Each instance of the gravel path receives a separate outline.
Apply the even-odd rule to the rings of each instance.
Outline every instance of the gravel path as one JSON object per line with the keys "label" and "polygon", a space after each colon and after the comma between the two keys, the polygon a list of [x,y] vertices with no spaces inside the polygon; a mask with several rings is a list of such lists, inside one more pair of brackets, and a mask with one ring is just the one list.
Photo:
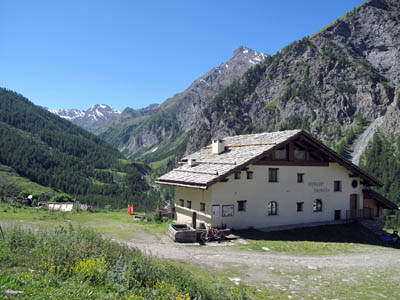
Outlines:
{"label": "gravel path", "polygon": [[204,246],[198,244],[194,245],[174,243],[165,233],[157,236],[143,234],[128,242],[120,242],[138,248],[146,253],[156,257],[168,259],[176,259],[200,266],[201,268],[221,271],[234,268],[241,276],[235,279],[251,285],[260,285],[260,283],[268,287],[284,284],[288,278],[288,274],[295,274],[316,273],[325,278],[335,275],[339,280],[345,274],[355,273],[360,274],[373,274],[378,270],[395,269],[400,273],[400,250],[391,248],[371,247],[371,252],[356,254],[342,254],[318,256],[298,256],[279,253],[261,252],[250,250],[238,250],[231,246],[241,241],[217,243],[210,243]]}

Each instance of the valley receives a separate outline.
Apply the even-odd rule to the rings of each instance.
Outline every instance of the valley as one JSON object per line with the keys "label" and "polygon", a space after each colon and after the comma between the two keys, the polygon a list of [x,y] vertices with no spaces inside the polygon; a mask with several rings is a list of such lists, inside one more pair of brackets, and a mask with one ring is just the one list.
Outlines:
{"label": "valley", "polygon": [[[64,107],[60,109],[39,106],[17,91],[0,86],[0,243],[0,297],[7,299],[172,299],[180,300],[323,299],[397,299],[399,294],[400,251],[398,246],[390,245],[358,223],[347,224],[347,213],[376,210],[387,233],[400,228],[400,197],[400,0],[368,0],[314,34],[292,42],[275,53],[267,54],[236,43],[231,58],[220,60],[177,93],[163,96],[164,101],[137,109],[128,106],[117,110],[118,89],[143,84],[141,77],[131,78],[136,66],[108,62],[126,77],[115,85],[113,75],[107,74],[112,97],[97,102],[88,90],[79,91],[94,104],[86,110]],[[179,206],[191,218],[208,216],[232,217],[246,211],[248,189],[262,193],[260,216],[275,218],[284,216],[284,202],[276,199],[268,199],[269,191],[262,189],[266,183],[277,186],[276,193],[296,193],[289,185],[289,176],[296,184],[325,186],[308,191],[314,198],[295,195],[285,212],[303,216],[303,204],[310,216],[323,215],[335,220],[335,225],[270,232],[256,231],[252,225],[234,232],[223,242],[184,244],[173,242],[166,232],[171,220],[152,213],[157,207]],[[280,149],[274,147],[278,140],[223,144],[225,137],[300,129],[311,135],[309,139],[290,140]],[[315,167],[329,166],[334,163],[324,145],[334,150],[343,164],[354,163],[342,177],[320,182],[318,175],[309,176]],[[88,213],[77,210],[70,212],[51,211],[38,205],[65,194],[74,201],[89,205]],[[244,196],[240,199],[227,183],[220,192],[224,197],[226,189],[235,194],[221,208],[203,195],[211,190],[211,184],[226,182],[237,188],[241,179]],[[171,186],[163,185],[156,179],[180,165],[179,175],[170,179]],[[128,53],[139,46],[125,47],[114,41],[115,48],[104,52],[117,61],[119,45]],[[255,154],[239,166],[240,158],[257,151],[251,147],[271,145],[271,151]],[[151,90],[165,83],[155,81],[159,66],[146,66],[146,73],[153,74]],[[146,214],[145,221],[135,221],[126,211],[127,205],[133,205],[135,213]],[[97,54],[87,67],[105,74]],[[73,71],[61,81],[68,86],[72,79],[91,76]],[[200,154],[193,159],[181,159],[207,147],[211,149],[207,160]],[[200,188],[195,192],[175,196],[173,184],[185,191]],[[227,160],[214,158],[224,152],[238,155]],[[178,65],[170,70],[170,76],[183,76]],[[346,207],[334,207],[332,198],[342,200]],[[380,202],[366,197],[376,192],[381,194]],[[193,32],[185,32],[181,38],[189,43]],[[171,60],[178,64],[182,52],[175,52]],[[271,37],[260,35],[254,39],[267,43]],[[215,151],[210,144],[213,140],[224,149]],[[336,198],[312,193],[327,193],[330,188]],[[159,52],[152,58],[161,64],[163,58]],[[363,200],[371,200],[375,207],[366,207]],[[322,147],[316,147],[311,138],[323,142]],[[391,209],[383,209],[385,202],[393,201]],[[216,179],[199,183],[195,180],[212,177]],[[249,169],[254,159],[259,169]],[[132,56],[138,67],[142,58]],[[367,177],[358,176],[359,171],[369,173]],[[294,169],[284,174],[283,166]],[[202,52],[193,52],[193,60]],[[219,49],[214,41],[212,51]],[[229,168],[230,175],[221,174]],[[199,215],[194,210],[198,203]]]}

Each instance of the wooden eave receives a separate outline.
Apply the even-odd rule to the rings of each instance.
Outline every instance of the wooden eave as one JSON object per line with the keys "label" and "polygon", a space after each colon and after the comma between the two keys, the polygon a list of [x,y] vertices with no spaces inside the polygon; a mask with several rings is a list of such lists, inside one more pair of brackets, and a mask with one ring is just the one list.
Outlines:
{"label": "wooden eave", "polygon": [[338,162],[341,165],[350,171],[354,174],[358,175],[360,178],[364,179],[365,183],[368,183],[375,186],[381,187],[384,185],[374,177],[370,175],[354,164],[350,162],[343,157],[339,154],[335,152],[325,145],[317,140],[309,134],[303,131],[302,130],[299,134],[303,136],[310,142],[321,149],[325,153],[334,161]]}
{"label": "wooden eave", "polygon": [[164,180],[156,180],[155,183],[158,184],[162,184],[176,186],[184,187],[189,188],[194,188],[204,190],[208,188],[208,185],[205,185],[193,183],[180,181]]}
{"label": "wooden eave", "polygon": [[385,197],[377,192],[373,190],[367,189],[363,189],[363,194],[364,198],[372,199],[377,201],[378,202],[385,208],[396,210],[399,209],[397,205],[389,200]]}

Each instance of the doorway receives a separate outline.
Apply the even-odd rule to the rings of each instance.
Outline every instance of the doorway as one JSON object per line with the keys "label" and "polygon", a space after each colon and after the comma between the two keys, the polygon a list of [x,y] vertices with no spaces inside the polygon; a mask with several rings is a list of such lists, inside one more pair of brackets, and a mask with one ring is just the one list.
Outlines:
{"label": "doorway", "polygon": [[358,195],[356,194],[351,194],[350,197],[350,219],[354,219],[357,218],[358,204]]}
{"label": "doorway", "polygon": [[350,197],[350,210],[357,210],[358,208],[358,195],[356,194],[351,194]]}
{"label": "doorway", "polygon": [[335,210],[334,213],[334,220],[340,220],[341,218],[341,210]]}

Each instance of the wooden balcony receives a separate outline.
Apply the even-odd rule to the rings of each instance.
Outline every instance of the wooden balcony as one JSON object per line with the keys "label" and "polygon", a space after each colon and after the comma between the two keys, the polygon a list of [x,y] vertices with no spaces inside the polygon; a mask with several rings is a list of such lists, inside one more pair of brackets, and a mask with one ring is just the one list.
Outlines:
{"label": "wooden balcony", "polygon": [[362,208],[364,209],[346,210],[346,221],[364,220],[366,219],[373,220],[374,218],[374,210],[371,208]]}

